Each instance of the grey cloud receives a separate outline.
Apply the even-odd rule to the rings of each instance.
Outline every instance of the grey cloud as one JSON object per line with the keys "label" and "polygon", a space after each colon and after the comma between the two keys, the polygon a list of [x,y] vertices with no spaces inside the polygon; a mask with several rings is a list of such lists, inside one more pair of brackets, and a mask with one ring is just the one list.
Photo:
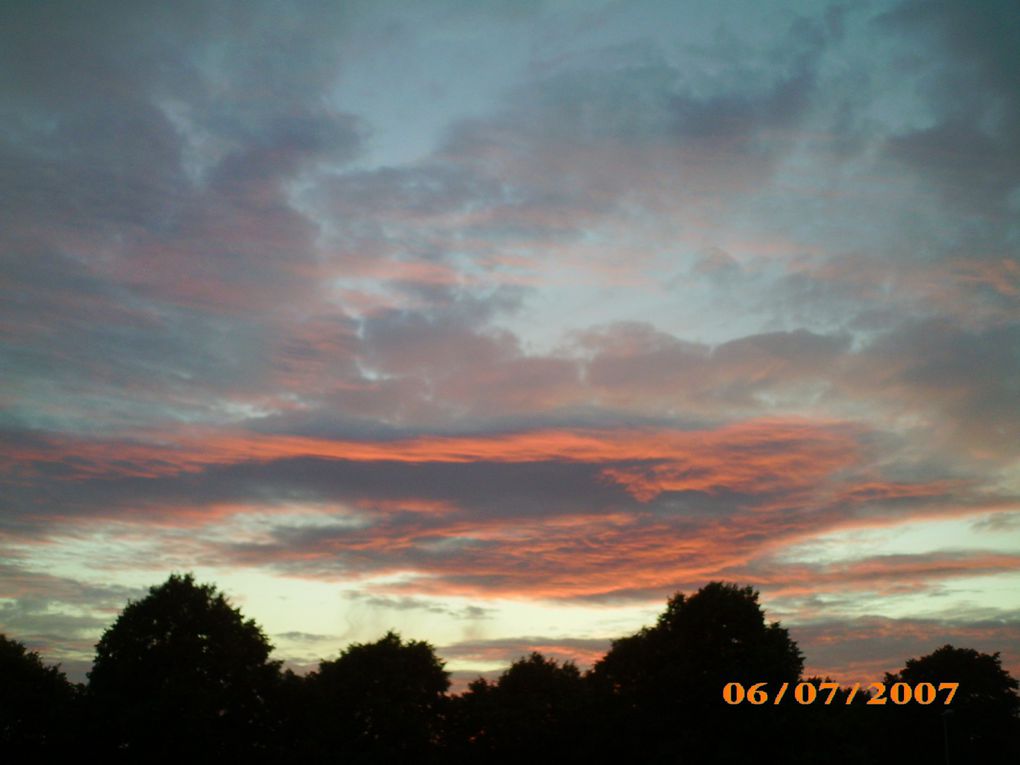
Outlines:
{"label": "grey cloud", "polygon": [[[683,53],[690,71],[668,59],[659,41],[644,39],[549,61],[535,81],[514,94],[515,114],[508,115],[511,125],[538,141],[604,144],[613,141],[662,142],[704,139],[717,145],[738,137],[746,138],[758,130],[795,124],[809,103],[818,57],[832,37],[832,26],[802,17],[777,14],[778,32],[769,50],[760,50],[732,29],[720,28],[715,35],[697,45],[689,43]],[[700,68],[702,61],[711,61],[711,67]]]}
{"label": "grey cloud", "polygon": [[[538,650],[548,657],[561,660],[572,659],[580,654],[586,656],[594,653],[603,654],[610,646],[610,638],[582,638],[523,636],[521,637],[466,641],[441,646],[437,650],[443,657],[460,660],[473,660],[492,661],[495,656],[509,664],[534,650]],[[582,660],[579,664],[587,663]]]}
{"label": "grey cloud", "polygon": [[358,361],[367,369],[393,376],[419,380],[422,386],[417,393],[404,389],[403,406],[413,405],[416,397],[434,405],[450,419],[466,416],[474,418],[538,409],[552,409],[576,399],[580,371],[572,361],[551,356],[532,356],[525,353],[516,335],[492,326],[496,315],[518,309],[521,292],[504,288],[480,300],[470,293],[450,299],[440,291],[433,292],[433,308],[421,311],[390,311],[365,319],[362,324],[363,343]]}
{"label": "grey cloud", "polygon": [[[626,214],[621,205],[691,207],[705,204],[698,194],[753,194],[789,148],[790,142],[765,140],[767,131],[793,128],[809,108],[814,87],[814,70],[826,37],[795,23],[784,45],[774,51],[775,65],[750,71],[724,71],[707,87],[719,95],[707,95],[686,81],[683,68],[668,62],[662,55],[636,45],[599,51],[599,55],[555,63],[511,94],[505,107],[492,117],[465,121],[453,128],[438,155],[445,160],[469,165],[500,180],[513,203],[493,210],[491,222],[477,230],[487,236],[518,233],[538,239],[569,237],[613,215]],[[732,58],[721,41],[718,52],[723,61]]]}
{"label": "grey cloud", "polygon": [[625,323],[581,334],[576,341],[587,357],[583,363],[585,384],[604,395],[607,404],[626,405],[640,390],[643,405],[661,406],[664,401],[690,408],[745,406],[749,412],[769,411],[766,394],[774,404],[799,409],[806,385],[812,395],[823,395],[830,404],[870,401],[891,403],[922,415],[935,409],[941,416],[931,424],[941,433],[941,443],[987,448],[1003,455],[1012,455],[1019,436],[1013,413],[1020,398],[1017,328],[1011,324],[969,331],[942,318],[894,325],[854,346],[851,334],[818,334],[802,330],[748,336],[715,346],[689,343],[640,323]]}
{"label": "grey cloud", "polygon": [[348,597],[374,608],[403,611],[423,611],[441,615],[458,620],[477,621],[491,618],[494,609],[473,605],[456,608],[446,605],[409,596],[401,596],[397,597],[364,593],[349,593]]}
{"label": "grey cloud", "polygon": [[29,569],[17,564],[0,564],[0,577],[4,582],[8,602],[0,604],[0,632],[24,643],[31,650],[38,650],[46,662],[59,662],[73,683],[83,681],[91,662],[94,645],[104,628],[110,625],[130,598],[137,598],[144,594],[141,590],[117,585],[100,586]]}
{"label": "grey cloud", "polygon": [[1013,53],[1020,44],[1020,23],[1014,4],[1006,0],[983,3],[979,6],[949,1],[928,3],[911,0],[880,18],[878,22],[901,34],[933,39],[943,55],[933,57],[927,67],[931,84],[929,99],[938,121],[932,126],[894,137],[889,146],[889,153],[935,181],[954,204],[976,214],[1002,213],[1006,197],[1020,182],[1020,67]]}
{"label": "grey cloud", "polygon": [[975,530],[994,532],[1000,532],[1006,534],[1020,531],[1020,512],[1006,513],[991,515],[972,525]]}
{"label": "grey cloud", "polygon": [[1005,667],[1014,674],[1020,667],[1020,657],[1015,648],[1020,635],[1020,614],[1001,610],[994,619],[978,618],[914,619],[908,618],[896,619],[874,616],[786,625],[806,656],[808,670],[845,673],[848,667],[861,667],[871,675],[854,679],[862,682],[881,681],[883,672],[896,672],[903,668],[907,659],[923,656],[948,643],[989,653],[1002,651]]}
{"label": "grey cloud", "polygon": [[[13,602],[0,604],[0,623],[8,634],[22,636],[27,640],[50,643],[72,637],[83,637],[87,639],[109,624],[108,619],[91,615],[71,614],[59,611],[61,606],[71,605],[48,598],[21,598]],[[84,604],[75,603],[72,607],[79,608]]]}
{"label": "grey cloud", "polygon": [[[181,503],[201,509],[222,502],[251,502],[272,505],[288,502],[365,502],[370,509],[373,500],[400,501],[410,499],[445,501],[466,509],[474,518],[537,518],[556,508],[556,514],[596,512],[621,505],[631,506],[634,500],[620,488],[603,484],[599,466],[571,463],[436,463],[419,465],[403,462],[351,462],[297,457],[268,463],[243,463],[226,466],[210,466],[201,472],[154,478],[130,477],[107,477],[82,483],[63,480],[73,465],[51,467],[48,479],[29,487],[10,480],[5,490],[3,524],[10,531],[42,531],[45,512],[32,511],[33,507],[53,508],[62,515],[132,517],[158,518],[163,507],[179,508]],[[342,527],[332,532],[320,529],[280,529],[279,534],[290,542],[322,540],[331,534],[341,537],[359,533]],[[395,520],[421,525],[426,532],[430,522],[413,512]]]}
{"label": "grey cloud", "polygon": [[290,631],[282,633],[277,633],[273,636],[279,638],[289,641],[300,642],[319,642],[327,640],[334,640],[336,636],[326,634],[310,633],[298,631]]}
{"label": "grey cloud", "polygon": [[[739,273],[741,269],[739,262],[730,254],[718,247],[713,247],[700,254],[691,270],[698,275],[720,278],[720,279]],[[674,284],[679,281],[680,277],[676,277]]]}
{"label": "grey cloud", "polygon": [[714,142],[726,142],[737,138],[748,139],[755,131],[795,125],[808,108],[815,83],[814,67],[817,50],[808,55],[804,55],[787,75],[769,89],[751,96],[728,96],[700,99],[687,95],[676,96],[671,103],[677,136],[689,139],[707,139]]}
{"label": "grey cloud", "polygon": [[939,416],[929,417],[933,431],[944,444],[963,444],[985,454],[996,453],[1008,461],[1016,457],[1016,445],[1020,442],[1020,381],[1020,328],[1013,324],[980,331],[968,331],[944,320],[931,320],[901,327],[879,336],[851,360],[844,382],[852,391],[870,398],[886,399],[922,413],[935,410]]}
{"label": "grey cloud", "polygon": [[520,354],[516,338],[505,331],[482,334],[455,315],[394,311],[366,320],[364,324],[365,348],[365,361],[371,367],[387,373],[405,373],[416,370],[448,371],[457,370],[458,375],[465,373],[465,367],[475,364],[487,366]]}
{"label": "grey cloud", "polygon": [[581,336],[580,341],[591,355],[585,365],[585,380],[596,390],[604,391],[612,399],[641,391],[644,401],[660,405],[665,400],[680,405],[703,407],[707,404],[715,407],[743,405],[753,409],[767,409],[757,397],[773,391],[794,390],[803,383],[827,384],[836,364],[849,352],[851,339],[848,335],[822,335],[803,330],[752,335],[715,346],[685,342],[640,323],[628,323],[591,331]]}
{"label": "grey cloud", "polygon": [[369,216],[385,222],[394,217],[407,222],[464,212],[482,210],[504,203],[504,189],[498,179],[485,176],[469,166],[428,161],[419,165],[407,167],[385,167],[377,170],[351,172],[324,178],[315,189],[315,198],[325,214],[335,216],[341,229],[348,217]]}
{"label": "grey cloud", "polygon": [[0,567],[0,573],[7,583],[9,593],[36,603],[48,598],[56,601],[74,603],[88,603],[108,608],[123,604],[130,597],[136,596],[141,590],[117,585],[97,585],[85,583],[69,578],[29,569],[15,563],[2,563]]}
{"label": "grey cloud", "polygon": [[[266,308],[309,296],[319,288],[303,274],[313,270],[317,226],[291,207],[286,185],[319,162],[346,162],[359,150],[365,129],[355,117],[325,108],[323,99],[337,74],[346,24],[342,13],[327,6],[297,9],[267,4],[180,3],[172,11],[148,4],[111,2],[88,10],[73,2],[19,5],[4,27],[0,72],[10,127],[0,131],[0,167],[11,180],[0,192],[4,237],[7,294],[0,322],[13,341],[5,349],[21,404],[14,416],[36,427],[72,428],[134,426],[154,418],[218,420],[221,402],[266,381],[267,349],[283,331],[264,320]],[[53,399],[68,401],[57,416],[42,417]],[[330,23],[334,35],[305,35]]]}
{"label": "grey cloud", "polygon": [[[74,258],[42,251],[30,258],[7,260],[0,268],[6,277],[1,288],[4,348],[0,355],[6,365],[8,390],[20,390],[19,400],[7,413],[32,427],[92,431],[147,423],[157,411],[174,418],[182,408],[216,418],[215,406],[220,394],[248,389],[268,360],[262,336],[249,322],[140,300],[132,290],[100,278],[93,269]],[[47,417],[45,402],[57,398],[83,405],[76,410],[73,406],[56,417]],[[115,392],[132,389],[132,397],[119,397]]]}

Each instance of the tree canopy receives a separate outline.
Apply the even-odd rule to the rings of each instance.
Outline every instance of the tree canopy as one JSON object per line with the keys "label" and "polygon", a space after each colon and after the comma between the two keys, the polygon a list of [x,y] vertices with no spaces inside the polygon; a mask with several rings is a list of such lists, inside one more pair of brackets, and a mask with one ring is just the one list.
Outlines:
{"label": "tree canopy", "polygon": [[337,659],[321,662],[318,671],[308,677],[317,714],[313,715],[314,726],[307,736],[319,742],[318,756],[341,750],[362,761],[421,761],[438,740],[442,706],[449,686],[449,674],[429,643],[418,641],[403,641],[397,633],[391,631],[376,642],[350,645]]}
{"label": "tree canopy", "polygon": [[713,581],[689,597],[680,592],[673,596],[653,627],[643,629],[634,635],[614,641],[610,651],[595,667],[595,672],[610,682],[617,691],[641,694],[659,688],[673,696],[709,686],[720,688],[729,681],[778,683],[798,680],[803,668],[803,657],[797,645],[778,622],[767,623],[755,589]]}
{"label": "tree canopy", "polygon": [[68,727],[71,708],[75,698],[75,690],[58,667],[46,666],[36,652],[28,651],[25,645],[0,634],[0,750],[9,756],[59,752],[70,738]]}
{"label": "tree canopy", "polygon": [[911,750],[919,755],[942,756],[947,748],[952,762],[1012,763],[1020,761],[1020,703],[1017,680],[1002,668],[999,653],[987,654],[968,648],[958,648],[947,644],[922,657],[909,659],[898,673],[885,675],[886,687],[901,681],[914,688],[920,683],[930,683],[937,689],[943,683],[959,683],[958,688],[951,704],[907,705],[898,710],[886,709],[886,725],[901,732],[894,749],[905,750],[904,741],[912,741]]}
{"label": "tree canopy", "polygon": [[462,748],[461,755],[465,761],[521,761],[529,758],[552,761],[568,761],[577,756],[580,743],[585,737],[588,726],[584,718],[586,694],[583,676],[572,662],[559,663],[533,651],[529,656],[519,658],[492,683],[480,677],[469,684],[468,691],[456,700],[453,723]]}
{"label": "tree canopy", "polygon": [[[784,682],[795,683],[803,670],[803,657],[796,643],[777,622],[767,623],[754,588],[713,581],[691,596],[675,593],[654,626],[613,642],[610,651],[593,668],[593,680],[604,696],[602,730],[613,726],[619,731],[608,744],[634,749],[650,759],[666,756],[680,746],[696,757],[704,741],[704,730],[739,718],[764,735],[777,711],[771,708],[724,707],[721,691],[728,682],[741,682],[747,686],[764,681],[774,688]],[[723,739],[713,751],[718,755],[718,746],[736,745]]]}
{"label": "tree canopy", "polygon": [[[22,644],[0,636],[0,758],[62,760],[85,753],[114,762],[209,762],[233,758],[249,762],[548,762],[617,759],[630,762],[813,763],[821,756],[833,763],[894,763],[926,761],[999,765],[1020,761],[1020,688],[996,655],[946,645],[885,676],[886,705],[875,705],[866,688],[841,690],[819,677],[802,679],[803,656],[785,628],[766,619],[755,589],[714,581],[691,595],[675,593],[653,625],[617,640],[588,673],[535,652],[517,659],[495,679],[476,678],[463,693],[449,695],[450,675],[429,642],[403,639],[392,630],[375,642],[353,644],[306,675],[280,671],[264,632],[211,585],[196,583],[191,575],[175,575],[129,604],[100,638],[87,689],[72,687],[57,667],[48,667]],[[732,682],[767,687],[768,703],[724,703],[722,688]],[[831,704],[797,702],[799,681],[833,693]],[[929,682],[939,695],[904,703],[891,687],[905,683],[908,695]],[[944,683],[959,683],[953,703],[946,705]],[[790,684],[782,703],[772,703],[782,683]]]}
{"label": "tree canopy", "polygon": [[111,745],[126,753],[128,758],[192,756],[197,752],[212,757],[219,751],[261,750],[269,694],[278,674],[278,663],[268,660],[272,646],[254,620],[245,620],[212,585],[200,585],[189,575],[171,575],[165,583],[151,588],[146,598],[130,602],[97,644],[94,664],[89,676],[89,692]]}

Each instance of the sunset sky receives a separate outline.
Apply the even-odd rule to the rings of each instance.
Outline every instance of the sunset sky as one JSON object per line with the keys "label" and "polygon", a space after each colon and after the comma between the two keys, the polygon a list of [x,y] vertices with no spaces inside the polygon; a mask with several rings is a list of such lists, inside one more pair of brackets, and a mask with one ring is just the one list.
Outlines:
{"label": "sunset sky", "polygon": [[866,682],[946,643],[1002,654],[1004,667],[1020,676],[1020,18],[1015,2],[679,2],[368,0],[364,2],[9,2],[0,29],[0,630],[83,680],[99,636],[126,603],[178,570],[215,584],[263,628],[288,666],[302,669],[389,630],[431,642],[460,680],[498,669],[532,648],[589,667],[611,640],[652,622],[670,595],[720,579],[758,588],[769,619],[781,621],[807,657],[807,672]]}

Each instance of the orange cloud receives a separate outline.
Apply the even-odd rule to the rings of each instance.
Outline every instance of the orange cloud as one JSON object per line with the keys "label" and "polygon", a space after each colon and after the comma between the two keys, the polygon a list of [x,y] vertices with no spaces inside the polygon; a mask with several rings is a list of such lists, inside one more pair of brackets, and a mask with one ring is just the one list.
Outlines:
{"label": "orange cloud", "polygon": [[[280,566],[294,575],[327,578],[410,574],[414,577],[388,587],[395,591],[539,598],[658,597],[684,585],[695,587],[711,579],[750,580],[785,596],[862,588],[888,592],[950,577],[1016,570],[1020,559],[1008,555],[878,558],[825,567],[784,563],[773,557],[786,546],[833,530],[900,523],[908,517],[933,517],[995,510],[989,499],[963,494],[968,485],[946,480],[910,483],[885,481],[871,469],[861,470],[869,456],[857,429],[840,422],[819,423],[795,419],[760,419],[700,430],[606,429],[549,429],[490,435],[424,436],[386,442],[253,433],[189,430],[127,442],[34,442],[21,448],[0,447],[28,469],[37,464],[66,481],[102,481],[113,477],[162,478],[193,475],[209,467],[308,458],[326,461],[391,465],[577,463],[594,466],[584,480],[599,476],[614,489],[624,489],[637,504],[616,492],[597,508],[548,506],[548,512],[483,512],[455,492],[417,496],[414,482],[404,479],[385,496],[357,493],[336,500],[317,495],[309,500],[327,523],[310,528],[288,525],[285,515],[294,509],[255,497],[249,501],[220,498],[213,502],[138,498],[145,510],[128,518],[146,524],[201,525],[254,511],[281,516],[258,537],[232,546],[221,537],[207,539],[207,549],[238,564]],[[328,523],[340,509],[358,517],[358,524]],[[97,510],[79,522],[96,523]]]}
{"label": "orange cloud", "polygon": [[733,424],[713,430],[683,431],[628,430],[542,430],[482,436],[429,436],[388,442],[343,440],[216,430],[189,430],[174,434],[150,434],[145,441],[64,441],[19,448],[4,447],[2,454],[19,463],[63,462],[74,479],[121,475],[151,477],[197,471],[211,465],[307,458],[361,462],[436,463],[495,462],[499,463],[558,462],[599,464],[606,463],[643,463],[633,467],[607,467],[602,474],[644,502],[665,491],[769,491],[806,485],[840,468],[852,465],[859,455],[854,430],[845,424],[792,419],[762,419]]}

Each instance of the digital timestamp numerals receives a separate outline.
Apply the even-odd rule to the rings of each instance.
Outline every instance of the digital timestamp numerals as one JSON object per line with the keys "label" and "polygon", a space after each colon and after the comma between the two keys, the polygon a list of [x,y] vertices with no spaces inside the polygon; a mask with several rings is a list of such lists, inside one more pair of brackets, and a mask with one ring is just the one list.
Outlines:
{"label": "digital timestamp numerals", "polygon": [[[946,705],[951,703],[959,687],[957,682],[934,683],[923,682],[912,685],[901,681],[887,687],[885,683],[874,682],[867,685],[875,695],[866,694],[866,705],[884,705],[890,700],[897,705],[904,705],[913,702],[923,705],[934,704],[945,691],[942,701]],[[753,705],[780,704],[790,689],[790,683],[784,682],[771,698],[764,682],[754,684],[747,688],[737,681],[725,685],[722,692],[723,700],[731,706],[747,702]],[[802,681],[793,687],[792,695],[798,704],[807,705],[818,702],[827,705],[832,704],[840,689],[839,684],[834,682],[811,683]],[[857,683],[846,694],[845,703],[841,699],[837,703],[851,704],[861,689],[861,684]]]}

